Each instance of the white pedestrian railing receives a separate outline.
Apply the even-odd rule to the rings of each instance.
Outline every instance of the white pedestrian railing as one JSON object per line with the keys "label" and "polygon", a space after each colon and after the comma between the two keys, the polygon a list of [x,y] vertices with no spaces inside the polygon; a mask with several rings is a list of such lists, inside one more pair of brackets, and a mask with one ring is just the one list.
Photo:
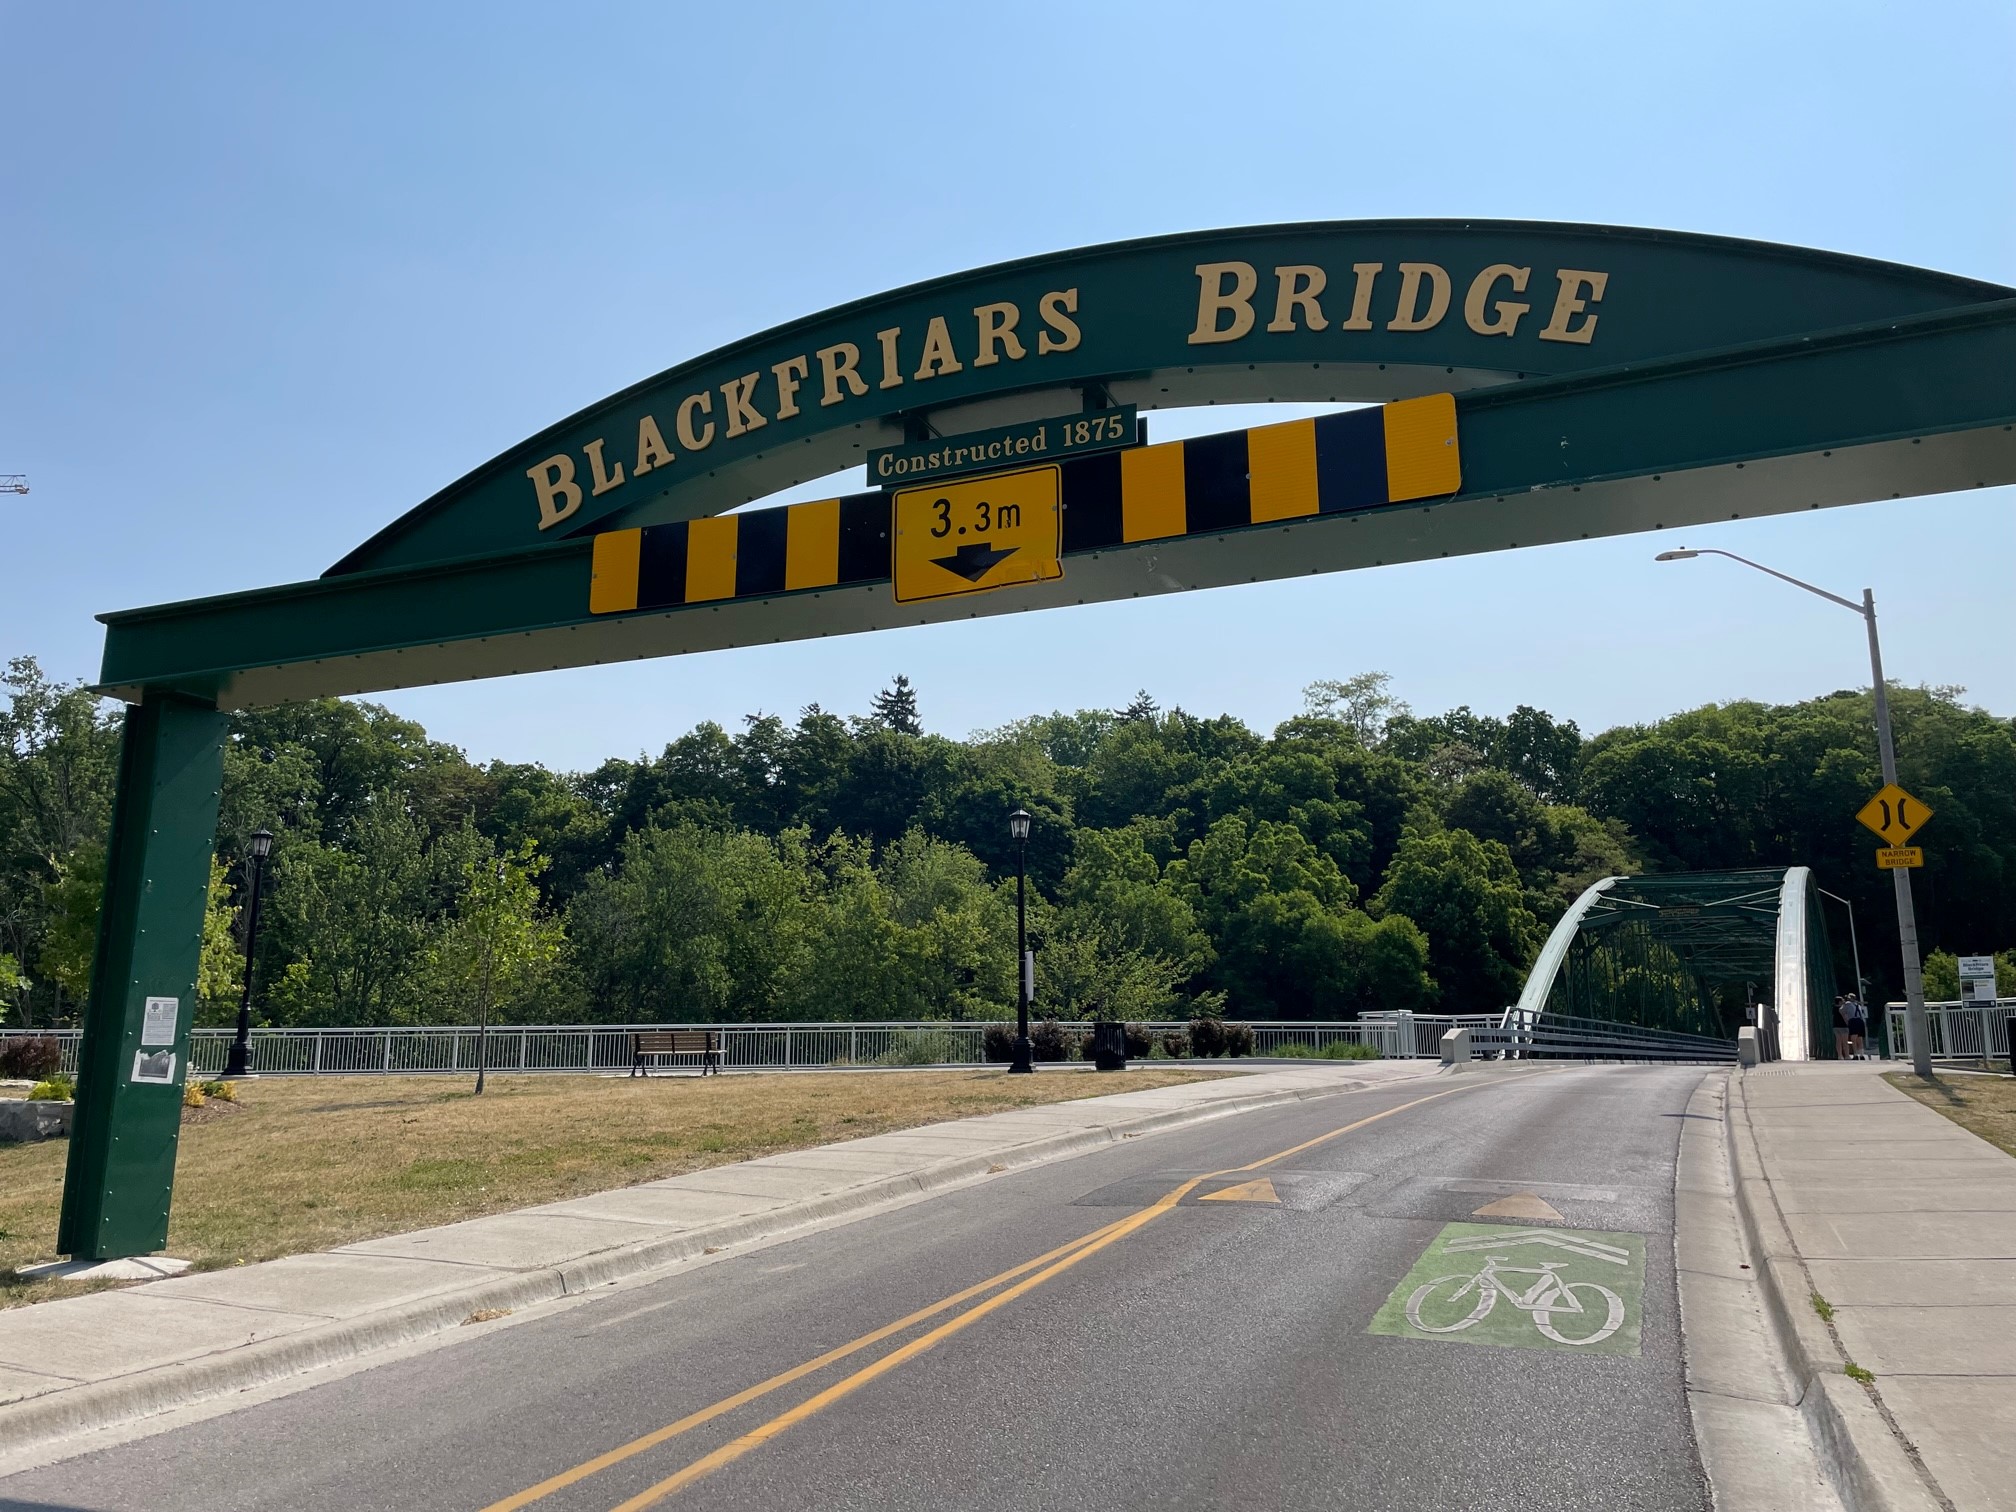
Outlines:
{"label": "white pedestrian railing", "polygon": [[[2001,998],[1991,1003],[1935,1002],[1926,1005],[1930,1057],[1935,1060],[2007,1060],[2010,1055],[2008,1020],[2016,1014],[2016,998]],[[1909,1059],[1906,1005],[1893,1002],[1887,1005],[1892,1058]]]}
{"label": "white pedestrian railing", "polygon": [[[986,1063],[984,1038],[989,1027],[1013,1031],[1013,1023],[968,1020],[849,1023],[492,1026],[480,1059],[492,1072],[563,1073],[627,1072],[632,1067],[636,1035],[677,1029],[712,1030],[719,1038],[722,1065],[730,1069],[810,1069],[885,1066],[974,1065]],[[479,1031],[472,1025],[370,1028],[254,1028],[249,1035],[250,1069],[257,1076],[473,1073],[479,1060]],[[1378,1013],[1353,1022],[1243,1021],[1254,1037],[1253,1055],[1265,1057],[1302,1047],[1319,1052],[1331,1044],[1368,1045],[1384,1058],[1435,1057],[1443,1030],[1458,1022],[1496,1022],[1496,1015],[1453,1017]],[[221,1075],[235,1031],[201,1027],[191,1032],[191,1074],[212,1077]],[[75,1075],[80,1030],[39,1031],[58,1043],[62,1072]],[[1188,1020],[1138,1024],[1159,1044],[1164,1034],[1189,1030]],[[1057,1026],[1074,1037],[1090,1033],[1091,1023],[1069,1022]],[[34,1035],[9,1030],[0,1034],[0,1043]]]}

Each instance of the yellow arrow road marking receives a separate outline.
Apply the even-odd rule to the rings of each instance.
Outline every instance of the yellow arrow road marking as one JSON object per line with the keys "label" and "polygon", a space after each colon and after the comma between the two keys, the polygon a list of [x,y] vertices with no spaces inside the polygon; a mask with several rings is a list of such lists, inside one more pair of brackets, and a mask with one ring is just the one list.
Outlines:
{"label": "yellow arrow road marking", "polygon": [[1199,1196],[1199,1201],[1280,1203],[1280,1199],[1270,1179],[1263,1177]]}
{"label": "yellow arrow road marking", "polygon": [[1518,1192],[1488,1203],[1473,1211],[1472,1217],[1499,1217],[1526,1220],[1565,1221],[1563,1215],[1545,1200],[1530,1192]]}

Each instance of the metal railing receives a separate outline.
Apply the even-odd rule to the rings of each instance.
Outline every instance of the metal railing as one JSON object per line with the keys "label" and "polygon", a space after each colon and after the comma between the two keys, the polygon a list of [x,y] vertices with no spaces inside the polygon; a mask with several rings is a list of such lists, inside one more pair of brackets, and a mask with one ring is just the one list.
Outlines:
{"label": "metal railing", "polygon": [[[2016,998],[1999,998],[1992,1003],[1969,1003],[1946,1001],[1925,1004],[1931,1057],[1935,1060],[2007,1060],[2010,1055],[2008,1019],[2016,1013]],[[1907,1059],[1907,1006],[1892,1002],[1886,1006],[1893,1056]]]}
{"label": "metal railing", "polygon": [[1493,1029],[1501,1023],[1504,1014],[1435,1015],[1398,1011],[1362,1014],[1357,1024],[1365,1034],[1364,1042],[1376,1048],[1383,1058],[1440,1058],[1442,1036],[1451,1028],[1466,1028],[1476,1032]]}
{"label": "metal railing", "polygon": [[[709,1029],[719,1036],[722,1064],[729,1069],[818,1069],[846,1067],[985,1064],[984,1037],[990,1021],[903,1021],[899,1022],[701,1025],[689,1024],[493,1026],[488,1032],[483,1062],[490,1072],[585,1073],[628,1071],[632,1067],[634,1035],[676,1029]],[[472,1073],[478,1062],[478,1031],[474,1025],[367,1028],[253,1028],[249,1042],[251,1072],[263,1076]],[[1369,1045],[1385,1058],[1434,1057],[1444,1029],[1458,1022],[1496,1023],[1496,1016],[1438,1016],[1384,1013],[1355,1021],[1244,1021],[1254,1034],[1253,1055],[1265,1057],[1299,1045],[1318,1051],[1335,1042]],[[220,1076],[234,1033],[227,1028],[197,1028],[190,1037],[191,1075]],[[58,1043],[62,1072],[75,1075],[80,1030],[37,1031]],[[1155,1037],[1189,1030],[1189,1020],[1139,1024]],[[1089,1034],[1091,1023],[1071,1022],[1058,1026],[1071,1035]],[[0,1031],[0,1043],[30,1035]]]}
{"label": "metal railing", "polygon": [[1725,1063],[1737,1060],[1737,1046],[1733,1041],[1614,1022],[1548,1013],[1523,1013],[1513,1010],[1501,1016],[1491,1016],[1485,1028],[1469,1027],[1472,1056],[1514,1059],[1575,1059]]}
{"label": "metal railing", "polygon": [[[631,1069],[635,1035],[672,1029],[707,1029],[717,1034],[724,1068],[750,1070],[985,1064],[984,1037],[991,1021],[903,1021],[899,1022],[700,1025],[687,1024],[492,1026],[482,1058],[488,1071],[511,1073],[613,1073]],[[1241,1021],[1254,1035],[1253,1056],[1268,1057],[1342,1044],[1366,1046],[1384,1059],[1437,1059],[1447,1029],[1470,1029],[1474,1054],[1540,1058],[1732,1060],[1734,1044],[1695,1036],[1547,1014],[1524,1024],[1509,1010],[1490,1014],[1367,1013],[1356,1021]],[[369,1028],[253,1028],[250,1037],[250,1066],[254,1075],[466,1074],[478,1067],[478,1031],[474,1025]],[[220,1076],[234,1034],[229,1028],[197,1028],[190,1037],[191,1075]],[[63,1072],[75,1075],[80,1030],[41,1031],[57,1041]],[[1189,1021],[1160,1021],[1136,1025],[1155,1038],[1190,1029]],[[1067,1035],[1089,1034],[1090,1022],[1060,1023]],[[0,1032],[0,1044],[26,1035]]]}

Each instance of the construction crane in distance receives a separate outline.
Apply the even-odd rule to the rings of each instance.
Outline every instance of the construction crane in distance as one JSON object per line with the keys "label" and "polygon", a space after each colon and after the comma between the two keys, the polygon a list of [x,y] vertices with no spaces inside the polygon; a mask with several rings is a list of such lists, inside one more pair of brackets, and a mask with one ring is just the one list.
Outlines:
{"label": "construction crane in distance", "polygon": [[30,490],[26,475],[18,474],[0,474],[0,493],[27,494]]}

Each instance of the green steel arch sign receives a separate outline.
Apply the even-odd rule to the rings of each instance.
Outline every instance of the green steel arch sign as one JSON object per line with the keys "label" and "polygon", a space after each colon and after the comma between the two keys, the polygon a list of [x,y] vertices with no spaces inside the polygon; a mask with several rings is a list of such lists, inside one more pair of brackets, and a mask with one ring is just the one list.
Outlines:
{"label": "green steel arch sign", "polygon": [[1254,400],[1370,401],[1580,373],[2010,297],[1995,286],[1843,257],[1658,232],[1498,223],[1375,222],[1256,228],[1131,242],[998,266],[867,299],[755,337],[668,370],[567,419],[442,491],[344,558],[337,573],[511,550],[608,528],[713,514],[857,463],[913,417],[947,434],[1054,413],[1056,393],[1091,384],[1144,408]]}
{"label": "green steel arch sign", "polygon": [[[1650,230],[1492,221],[1367,221],[1231,229],[1128,242],[1004,264],[857,301],[684,362],[566,418],[417,505],[315,580],[109,615],[100,687],[130,701],[59,1248],[80,1257],[147,1253],[164,1243],[227,709],[326,694],[352,693],[1161,593],[2016,481],[2016,290],[1950,275],[1795,248]],[[1339,401],[1380,407],[1154,446],[1127,429],[1140,410],[1253,401]],[[1003,466],[780,508],[742,510],[780,489],[891,454]]]}

